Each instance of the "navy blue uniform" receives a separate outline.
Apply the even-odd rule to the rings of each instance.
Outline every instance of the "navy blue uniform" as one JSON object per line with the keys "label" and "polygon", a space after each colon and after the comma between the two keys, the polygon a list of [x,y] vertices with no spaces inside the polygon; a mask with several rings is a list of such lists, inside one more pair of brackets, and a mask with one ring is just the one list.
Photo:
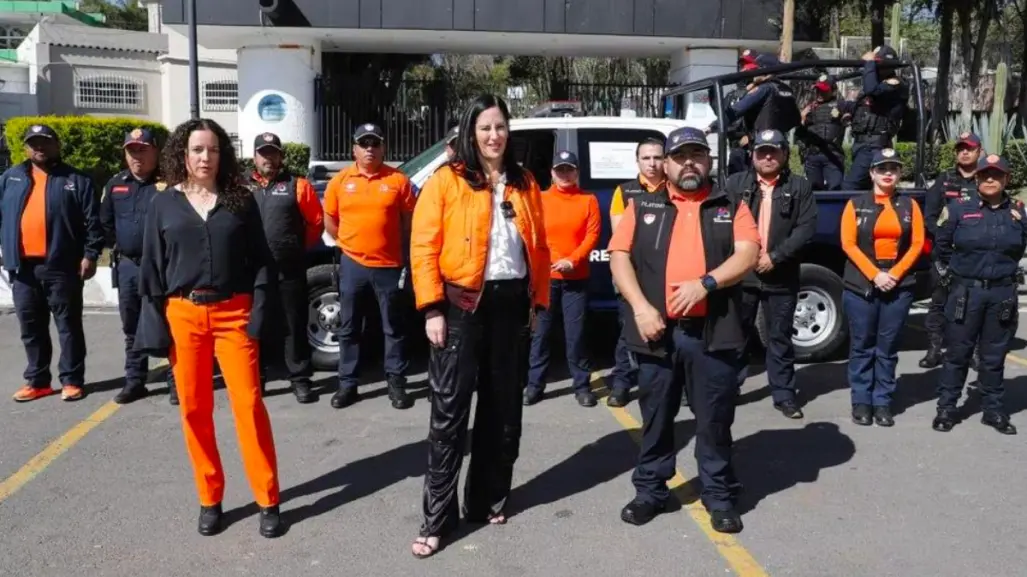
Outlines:
{"label": "navy blue uniform", "polygon": [[945,412],[954,413],[965,382],[974,345],[979,339],[980,361],[978,380],[982,406],[986,423],[998,427],[988,419],[1004,420],[1005,427],[1010,427],[1004,405],[1004,362],[1017,327],[1018,303],[1016,276],[1019,262],[1027,247],[1027,227],[1023,203],[1006,198],[994,207],[983,200],[950,203],[948,218],[937,234],[937,258],[951,276],[951,285],[946,308],[946,325],[944,366],[938,386],[938,405],[939,417]]}
{"label": "navy blue uniform", "polygon": [[852,152],[852,161],[843,183],[843,190],[868,190],[871,185],[869,173],[875,153],[892,146],[892,140],[899,130],[909,96],[909,87],[900,77],[880,78],[877,61],[868,61],[865,65],[863,75],[863,92],[853,105],[853,115],[851,130],[854,142]]}
{"label": "navy blue uniform", "polygon": [[100,218],[104,232],[106,247],[114,249],[112,264],[112,285],[118,289],[119,309],[125,341],[125,375],[126,387],[145,387],[148,373],[148,356],[134,347],[141,307],[141,298],[139,292],[139,266],[142,255],[144,226],[146,221],[146,214],[154,195],[163,189],[167,184],[157,181],[156,174],[144,179],[137,178],[126,169],[112,178],[105,186],[100,207]]}
{"label": "navy blue uniform", "polygon": [[81,261],[87,259],[96,262],[103,248],[103,234],[99,219],[99,203],[90,177],[60,160],[48,167],[45,192],[47,252],[45,258],[27,258],[23,256],[21,242],[21,219],[33,184],[31,163],[26,161],[10,168],[0,176],[0,246],[3,256],[3,267],[10,275],[14,303],[28,362],[23,379],[38,389],[51,386],[50,364],[53,352],[49,329],[50,315],[54,317],[60,340],[59,380],[61,384],[82,387],[85,381],[86,343],[82,324],[83,280],[80,275]]}

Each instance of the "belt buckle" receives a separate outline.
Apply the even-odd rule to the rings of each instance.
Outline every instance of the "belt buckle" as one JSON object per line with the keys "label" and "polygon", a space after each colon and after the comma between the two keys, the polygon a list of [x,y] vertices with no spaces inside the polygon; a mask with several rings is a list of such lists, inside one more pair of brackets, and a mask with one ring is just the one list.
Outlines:
{"label": "belt buckle", "polygon": [[209,302],[206,298],[215,293],[212,291],[194,290],[189,292],[187,296],[188,300],[194,304],[199,305],[209,304]]}

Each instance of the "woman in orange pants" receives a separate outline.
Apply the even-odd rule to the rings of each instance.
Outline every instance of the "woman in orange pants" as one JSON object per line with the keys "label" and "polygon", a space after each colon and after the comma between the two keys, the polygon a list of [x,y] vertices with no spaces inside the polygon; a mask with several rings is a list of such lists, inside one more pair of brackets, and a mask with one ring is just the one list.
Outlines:
{"label": "woman in orange pants", "polygon": [[198,532],[206,536],[221,532],[224,476],[215,438],[214,421],[213,361],[216,356],[228,391],[246,473],[260,511],[259,534],[271,538],[281,534],[277,464],[271,424],[261,396],[257,337],[261,332],[266,296],[274,277],[258,210],[249,190],[241,185],[240,171],[229,136],[217,123],[209,120],[191,120],[177,127],[165,146],[163,163],[170,188],[155,196],[147,216],[140,276],[140,291],[144,303],[136,343],[139,348],[150,351],[168,350],[178,391],[186,445],[194,471],[201,507]]}
{"label": "woman in orange pants", "polygon": [[412,554],[421,559],[436,553],[442,539],[457,526],[459,515],[457,486],[474,392],[478,394],[468,474],[465,483],[463,517],[470,522],[497,524],[506,523],[505,509],[511,487],[514,464],[519,455],[522,415],[522,396],[527,379],[529,340],[535,312],[549,308],[550,256],[547,246],[539,187],[531,173],[518,165],[512,149],[508,147],[510,113],[502,99],[488,95],[475,99],[461,117],[455,159],[437,171],[424,185],[414,211],[410,253],[412,280],[418,309],[426,313],[426,334],[432,346],[429,373],[431,407],[428,467],[422,496],[424,518],[418,538],[412,544]]}

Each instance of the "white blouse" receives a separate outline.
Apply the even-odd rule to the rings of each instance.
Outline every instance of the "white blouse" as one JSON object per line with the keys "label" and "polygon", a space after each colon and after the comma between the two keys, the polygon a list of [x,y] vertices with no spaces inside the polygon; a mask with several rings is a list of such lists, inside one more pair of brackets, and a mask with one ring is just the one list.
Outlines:
{"label": "white blouse", "polygon": [[492,210],[492,219],[485,277],[486,281],[519,279],[527,277],[527,265],[524,253],[524,245],[513,218],[506,218],[503,214],[502,204],[504,201],[506,178],[505,172],[500,177],[493,187]]}

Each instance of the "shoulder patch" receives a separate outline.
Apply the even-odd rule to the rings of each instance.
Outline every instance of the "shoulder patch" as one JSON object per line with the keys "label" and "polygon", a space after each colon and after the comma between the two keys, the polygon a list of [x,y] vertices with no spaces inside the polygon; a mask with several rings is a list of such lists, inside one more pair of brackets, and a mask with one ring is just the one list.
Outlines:
{"label": "shoulder patch", "polygon": [[892,77],[893,78],[889,78],[884,81],[885,83],[894,86],[900,85],[901,81],[899,78]]}

